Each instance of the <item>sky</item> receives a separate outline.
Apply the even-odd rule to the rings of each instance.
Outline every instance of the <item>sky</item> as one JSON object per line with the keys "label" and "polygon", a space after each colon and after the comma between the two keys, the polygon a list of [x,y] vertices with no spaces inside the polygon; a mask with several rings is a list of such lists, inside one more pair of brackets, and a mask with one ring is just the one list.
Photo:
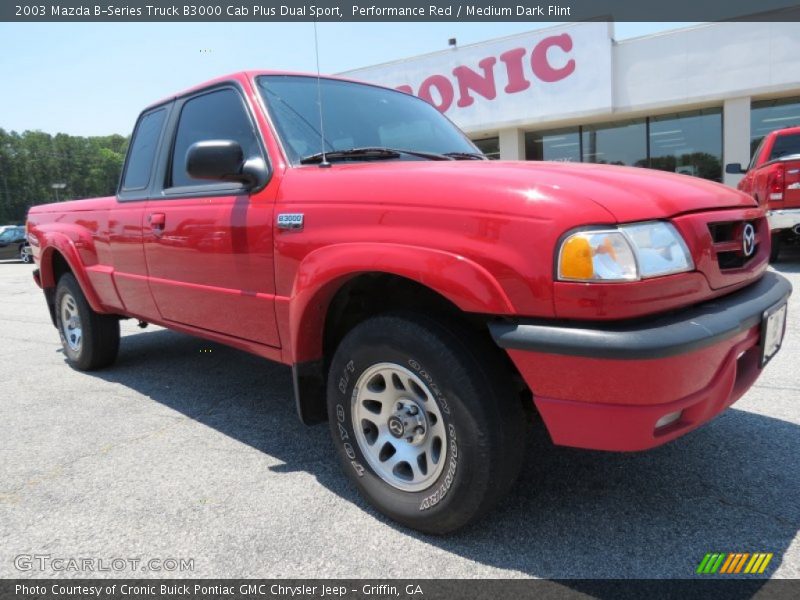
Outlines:
{"label": "sky", "polygon": [[[313,23],[1,23],[0,32],[0,80],[0,128],[19,132],[30,130],[77,135],[129,134],[139,112],[148,104],[214,77],[245,69],[265,69],[316,72]],[[319,23],[320,72],[329,74],[446,49],[449,38],[456,37],[460,46],[558,24],[524,23]],[[614,39],[620,40],[693,25],[693,23],[616,23]]]}

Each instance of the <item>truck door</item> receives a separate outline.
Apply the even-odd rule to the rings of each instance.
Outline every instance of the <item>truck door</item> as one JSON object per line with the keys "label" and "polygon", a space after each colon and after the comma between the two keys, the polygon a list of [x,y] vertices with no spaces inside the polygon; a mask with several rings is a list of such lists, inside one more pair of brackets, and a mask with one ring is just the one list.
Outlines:
{"label": "truck door", "polygon": [[274,304],[273,221],[273,202],[277,185],[274,179],[260,192],[251,195],[239,182],[217,182],[193,179],[186,172],[186,152],[193,143],[206,140],[235,140],[242,148],[246,158],[257,156],[267,157],[248,106],[239,89],[231,84],[203,91],[177,101],[173,115],[173,133],[161,171],[164,183],[159,196],[148,201],[145,211],[144,247],[151,291],[162,319],[272,346],[279,346]]}
{"label": "truck door", "polygon": [[108,213],[108,239],[115,286],[124,312],[146,320],[159,318],[147,279],[147,270],[143,244],[143,227],[144,213],[154,180],[154,170],[172,106],[171,101],[147,110],[139,118],[135,127],[127,155],[116,204]]}

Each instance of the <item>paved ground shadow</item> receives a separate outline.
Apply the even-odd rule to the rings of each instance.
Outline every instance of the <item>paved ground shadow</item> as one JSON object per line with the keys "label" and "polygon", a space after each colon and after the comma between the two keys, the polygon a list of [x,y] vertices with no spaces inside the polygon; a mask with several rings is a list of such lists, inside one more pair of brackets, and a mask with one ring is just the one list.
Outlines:
{"label": "paved ground shadow", "polygon": [[[580,451],[551,446],[545,431],[535,426],[522,476],[510,497],[481,523],[450,537],[433,537],[402,530],[408,535],[481,563],[545,578],[626,577],[693,577],[695,567],[707,551],[775,552],[774,567],[800,528],[800,470],[787,471],[776,457],[800,457],[800,427],[785,421],[731,409],[706,427],[664,447],[646,453],[624,454]],[[97,376],[129,387],[220,432],[285,462],[277,471],[307,471],[330,490],[371,512],[337,467],[326,425],[308,428],[300,424],[295,413],[289,369],[235,350],[172,332],[161,330],[124,336],[118,364]],[[198,390],[197,381],[203,380],[202,391],[188,396],[187,390]]]}
{"label": "paved ground shadow", "polygon": [[800,245],[793,245],[791,246],[787,246],[782,249],[779,257],[779,261],[771,264],[772,268],[781,273],[800,273]]}

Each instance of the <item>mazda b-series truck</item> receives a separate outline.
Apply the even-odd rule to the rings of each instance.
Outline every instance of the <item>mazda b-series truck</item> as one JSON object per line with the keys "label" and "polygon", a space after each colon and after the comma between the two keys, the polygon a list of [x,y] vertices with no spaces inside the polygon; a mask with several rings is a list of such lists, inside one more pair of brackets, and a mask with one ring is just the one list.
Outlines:
{"label": "mazda b-series truck", "polygon": [[645,450],[668,442],[706,423],[742,396],[781,345],[791,287],[783,277],[767,270],[771,239],[764,209],[745,193],[690,176],[604,165],[490,161],[432,105],[404,92],[340,79],[265,72],[247,72],[221,78],[151,105],[138,117],[116,196],[37,206],[28,215],[28,235],[38,267],[33,277],[42,289],[69,364],[82,371],[110,366],[118,356],[120,319],[133,318],[228,345],[292,366],[297,413],[306,424],[327,421],[344,471],[369,502],[398,522],[426,532],[450,532],[480,517],[508,491],[523,463],[527,426],[540,417],[556,445],[615,451]]}
{"label": "mazda b-series truck", "polygon": [[766,207],[766,212],[771,232],[771,250],[770,261],[778,261],[781,247],[787,244],[800,244],[800,126],[792,126],[773,131],[764,137],[754,152],[750,163],[746,170],[738,163],[726,164],[726,172],[745,175],[738,183],[737,188],[751,195],[758,202]]}

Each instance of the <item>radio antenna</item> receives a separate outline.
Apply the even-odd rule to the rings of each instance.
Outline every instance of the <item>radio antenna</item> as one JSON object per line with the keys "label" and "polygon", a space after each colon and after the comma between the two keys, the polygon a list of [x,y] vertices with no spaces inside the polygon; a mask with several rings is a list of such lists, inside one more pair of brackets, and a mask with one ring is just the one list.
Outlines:
{"label": "radio antenna", "polygon": [[323,108],[321,88],[321,83],[319,59],[319,47],[317,29],[317,21],[315,17],[313,24],[314,28],[315,52],[316,56],[317,82],[317,89],[320,125],[321,151],[322,159],[319,166],[326,169],[332,165],[327,160],[325,146],[326,145],[324,129]]}

